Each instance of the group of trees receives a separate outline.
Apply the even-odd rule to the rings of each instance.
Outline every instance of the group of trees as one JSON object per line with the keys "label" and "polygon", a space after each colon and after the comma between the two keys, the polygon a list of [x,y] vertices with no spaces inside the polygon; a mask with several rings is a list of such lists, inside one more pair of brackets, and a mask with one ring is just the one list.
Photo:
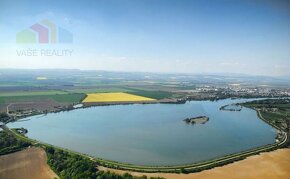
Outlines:
{"label": "group of trees", "polygon": [[48,158],[48,163],[54,171],[58,174],[60,178],[68,179],[79,178],[84,178],[82,179],[89,178],[96,178],[96,173],[97,171],[94,162],[80,156],[66,152],[61,150],[55,149],[51,147],[47,147],[46,150]]}
{"label": "group of trees", "polygon": [[[99,171],[97,169],[95,162],[87,158],[74,154],[61,150],[50,147],[46,147],[46,151],[48,158],[48,163],[51,167],[58,175],[61,179],[80,179],[78,178],[87,179],[147,179],[147,177],[145,176],[139,177],[135,177],[127,173],[123,175],[119,175],[111,172]],[[160,178],[149,178],[152,179],[162,179]]]}
{"label": "group of trees", "polygon": [[5,131],[0,131],[0,155],[2,155],[14,152],[20,150],[29,146],[30,144],[24,141],[19,140],[14,137],[14,135],[10,134]]}
{"label": "group of trees", "polygon": [[7,113],[0,113],[0,122],[7,123],[10,119],[10,118]]}
{"label": "group of trees", "polygon": [[123,174],[124,175],[119,175],[112,172],[108,172],[100,171],[97,174],[97,179],[147,179],[147,177],[145,175],[140,177],[135,177],[127,173]]}
{"label": "group of trees", "polygon": [[258,100],[247,102],[243,104],[243,105],[251,107],[256,107],[273,108],[280,108],[278,109],[283,110],[287,109],[286,110],[290,108],[290,99],[288,98],[281,98],[279,99],[272,99]]}

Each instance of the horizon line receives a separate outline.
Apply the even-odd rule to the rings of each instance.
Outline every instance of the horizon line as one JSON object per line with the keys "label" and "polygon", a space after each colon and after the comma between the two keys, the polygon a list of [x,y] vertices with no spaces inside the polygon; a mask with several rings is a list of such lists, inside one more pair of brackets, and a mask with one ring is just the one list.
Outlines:
{"label": "horizon line", "polygon": [[1,68],[0,66],[0,70],[67,70],[86,71],[91,71],[108,72],[133,73],[142,73],[161,74],[171,74],[190,75],[231,75],[250,76],[269,77],[290,77],[290,75],[272,75],[254,74],[242,73],[224,72],[198,72],[194,73],[186,72],[166,72],[140,71],[130,71],[114,70],[110,70],[92,69],[86,69],[68,68]]}

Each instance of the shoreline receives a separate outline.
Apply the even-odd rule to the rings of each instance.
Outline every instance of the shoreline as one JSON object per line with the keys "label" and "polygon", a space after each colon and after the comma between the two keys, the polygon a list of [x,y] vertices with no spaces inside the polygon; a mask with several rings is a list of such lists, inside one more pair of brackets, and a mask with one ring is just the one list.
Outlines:
{"label": "shoreline", "polygon": [[[201,162],[174,166],[142,166],[136,165],[117,162],[99,158],[90,156],[86,154],[84,154],[59,147],[44,143],[27,137],[22,135],[20,137],[23,141],[23,138],[31,143],[37,144],[45,146],[51,146],[58,149],[67,151],[81,156],[90,158],[90,159],[95,161],[97,165],[111,168],[115,168],[130,172],[134,171],[139,172],[154,173],[158,172],[173,173],[180,173],[182,169],[187,171],[185,172],[191,173],[198,172],[203,170],[210,169],[216,167],[225,165],[236,161],[241,160],[249,156],[255,155],[264,152],[275,150],[282,147],[287,142],[288,138],[287,133],[283,132],[284,137],[283,140],[267,145],[259,147],[254,148],[240,152],[227,155],[217,158]],[[19,138],[20,134],[16,134],[12,129],[7,129]],[[258,117],[269,125],[271,125],[267,121],[263,120],[258,114]],[[204,101],[203,99],[198,101]],[[94,107],[93,105],[88,107]],[[259,112],[254,109],[257,113]],[[86,108],[85,106],[81,108]],[[75,109],[80,109],[79,107]],[[57,112],[62,112],[61,110]]]}
{"label": "shoreline", "polygon": [[[45,112],[41,112],[33,114],[28,115],[24,115],[15,119],[14,121],[9,121],[12,122],[16,122],[21,119],[33,116],[40,115],[45,115],[51,113],[56,113],[74,110],[78,109],[94,107],[103,106],[110,106],[121,105],[125,105],[144,104],[142,105],[151,104],[183,104],[187,102],[196,101],[217,101],[229,99],[235,100],[236,99],[252,99],[257,100],[272,99],[289,98],[289,96],[283,96],[281,97],[251,97],[247,98],[239,97],[241,98],[235,97],[224,98],[214,99],[214,100],[209,98],[197,99],[186,98],[186,99],[180,98],[182,99],[164,99],[152,101],[138,101],[110,102],[102,102],[84,103],[82,102],[74,104],[74,105],[83,104],[83,106],[81,107],[73,108],[68,107],[54,110],[54,111]],[[8,122],[4,124],[8,124],[10,122]]]}
{"label": "shoreline", "polygon": [[[288,178],[290,175],[290,170],[288,169],[290,166],[290,148],[284,148],[282,149],[278,149],[274,151],[268,152],[264,152],[257,155],[250,156],[243,160],[239,161],[220,167],[216,167],[208,170],[204,170],[200,172],[187,174],[181,173],[163,173],[159,172],[155,173],[135,172],[116,169],[107,168],[102,166],[96,167],[100,170],[113,172],[120,175],[128,173],[134,176],[140,177],[144,175],[148,177],[163,177],[167,179],[182,179],[201,178],[201,179],[205,178],[210,179],[223,178],[227,179],[256,178],[278,178]],[[272,169],[275,168],[275,170]]]}
{"label": "shoreline", "polygon": [[[71,150],[35,140],[27,137],[18,133],[14,129],[10,129],[5,126],[7,130],[21,140],[24,140],[31,143],[33,146],[44,147],[52,147],[56,149],[61,150],[77,155],[87,158],[95,162],[99,166],[112,169],[117,169],[126,172],[136,172],[141,173],[139,172],[150,173],[173,173],[177,174],[181,173],[181,169],[188,171],[185,173],[194,173],[199,172],[210,169],[223,166],[237,161],[240,161],[250,156],[253,156],[265,152],[269,152],[279,148],[273,148],[273,145],[276,145],[276,143],[249,150],[245,151],[241,153],[237,153],[224,156],[217,159],[205,161],[203,162],[185,165],[171,166],[139,166],[135,165],[116,162],[103,159],[94,157],[87,154],[82,153]],[[247,154],[244,156],[240,156],[244,154],[243,153]],[[287,137],[286,139],[282,141],[287,141]],[[252,152],[248,154],[247,152]]]}

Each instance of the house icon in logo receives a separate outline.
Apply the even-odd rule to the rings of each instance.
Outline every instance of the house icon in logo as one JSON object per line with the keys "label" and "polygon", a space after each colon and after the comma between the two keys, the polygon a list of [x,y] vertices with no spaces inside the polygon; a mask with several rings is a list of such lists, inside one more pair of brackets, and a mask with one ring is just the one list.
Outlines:
{"label": "house icon in logo", "polygon": [[61,43],[72,43],[73,41],[73,37],[72,33],[65,29],[57,26],[52,22],[48,20],[42,20],[41,22],[33,24],[33,25],[28,28],[21,31],[16,35],[16,43],[36,43],[47,44],[52,43],[50,44]]}

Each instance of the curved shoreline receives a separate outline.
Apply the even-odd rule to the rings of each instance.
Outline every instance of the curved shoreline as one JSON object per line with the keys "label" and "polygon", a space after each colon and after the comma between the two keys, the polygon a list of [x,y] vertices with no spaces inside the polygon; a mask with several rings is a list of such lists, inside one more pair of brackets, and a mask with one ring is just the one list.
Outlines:
{"label": "curved shoreline", "polygon": [[[255,148],[240,152],[227,155],[214,159],[196,163],[182,165],[170,166],[145,166],[130,164],[122,163],[94,157],[67,149],[59,147],[49,144],[32,139],[17,133],[17,132],[7,128],[10,131],[19,138],[27,141],[35,145],[39,145],[43,147],[49,146],[72,153],[86,157],[96,162],[98,165],[107,167],[112,168],[130,171],[145,172],[149,172],[154,173],[158,172],[175,173],[179,173],[183,170],[189,173],[196,172],[228,164],[236,161],[241,160],[249,156],[258,154],[264,152],[271,151],[280,148],[284,146],[288,139],[288,135],[286,132],[282,132],[284,138],[278,142]],[[259,118],[268,124],[279,130],[281,130],[276,126],[270,124],[263,118],[258,110],[255,109]]]}
{"label": "curved shoreline", "polygon": [[130,171],[143,172],[153,173],[157,172],[172,173],[180,173],[180,169],[186,170],[188,173],[197,172],[204,170],[213,168],[218,166],[222,166],[236,161],[241,160],[249,156],[258,154],[262,152],[266,152],[274,150],[282,147],[286,143],[288,139],[288,135],[284,131],[284,137],[282,141],[278,143],[271,144],[253,149],[252,149],[238,153],[228,155],[215,159],[202,162],[185,165],[167,166],[143,166],[121,163],[107,160],[93,157],[91,156],[67,149],[59,147],[28,138],[16,132],[15,130],[6,128],[11,132],[17,137],[21,139],[29,142],[36,146],[47,147],[45,146],[53,147],[57,149],[66,151],[84,157],[88,158],[91,160],[95,161],[98,165],[106,167]]}

